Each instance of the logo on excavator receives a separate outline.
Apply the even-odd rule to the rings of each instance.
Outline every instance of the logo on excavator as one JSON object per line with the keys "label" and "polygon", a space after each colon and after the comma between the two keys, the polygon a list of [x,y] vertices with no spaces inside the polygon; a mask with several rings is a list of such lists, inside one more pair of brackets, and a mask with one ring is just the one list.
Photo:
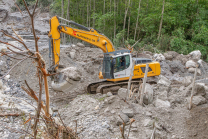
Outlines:
{"label": "logo on excavator", "polygon": [[76,35],[76,32],[78,31],[73,31],[73,35],[77,36]]}

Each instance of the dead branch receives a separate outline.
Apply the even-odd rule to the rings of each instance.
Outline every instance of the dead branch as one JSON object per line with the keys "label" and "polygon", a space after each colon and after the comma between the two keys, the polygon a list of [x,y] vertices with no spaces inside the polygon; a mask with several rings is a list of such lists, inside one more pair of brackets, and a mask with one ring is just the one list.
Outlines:
{"label": "dead branch", "polygon": [[15,67],[19,64],[31,56],[27,56],[25,57],[20,61],[13,66],[5,75],[0,78],[1,80],[3,78],[10,73],[13,68],[14,70],[14,66]]}
{"label": "dead branch", "polygon": [[32,14],[31,14],[25,1],[26,0],[23,0],[24,4],[31,19],[32,27],[33,34],[34,36],[35,44],[36,52],[38,52],[38,45],[37,41],[38,43],[38,37],[37,39],[34,27],[34,14],[37,7],[38,0],[36,2],[36,4]]}
{"label": "dead branch", "polygon": [[17,41],[22,44],[25,48],[25,49],[29,50],[25,43],[15,38],[8,34],[3,31],[1,31],[4,35],[13,39]]}
{"label": "dead branch", "polygon": [[37,131],[36,127],[37,129],[37,124],[41,109],[41,103],[42,89],[42,81],[43,83],[42,73],[38,72],[39,82],[40,91],[39,92],[38,107],[36,115],[36,117],[34,125],[34,135],[35,139],[36,139]]}
{"label": "dead branch", "polygon": [[3,43],[0,39],[0,42],[5,44],[8,45],[9,45],[21,51],[23,51],[23,50],[11,44],[4,42]]}
{"label": "dead branch", "polygon": [[198,65],[197,67],[196,65],[194,77],[192,85],[191,97],[190,97],[189,110],[190,110],[192,106],[192,101],[195,88],[195,83],[197,72]]}
{"label": "dead branch", "polygon": [[127,138],[128,139],[129,136],[132,123],[135,122],[135,119],[132,118],[130,121],[130,125]]}
{"label": "dead branch", "polygon": [[16,58],[12,56],[8,55],[8,53],[6,53],[0,52],[2,55],[3,56],[4,55],[17,60],[24,60],[22,59]]}
{"label": "dead branch", "polygon": [[16,33],[12,26],[11,27],[16,36],[23,42],[24,42],[22,38]]}
{"label": "dead branch", "polygon": [[20,114],[14,113],[12,114],[0,114],[0,117],[9,116],[20,116]]}
{"label": "dead branch", "polygon": [[19,11],[22,15],[23,17],[23,15],[18,5],[15,3],[16,8],[17,7]]}

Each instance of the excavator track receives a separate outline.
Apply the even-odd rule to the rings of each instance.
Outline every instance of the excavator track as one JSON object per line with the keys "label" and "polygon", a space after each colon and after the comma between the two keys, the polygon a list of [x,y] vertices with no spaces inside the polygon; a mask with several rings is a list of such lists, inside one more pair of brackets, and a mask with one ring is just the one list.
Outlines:
{"label": "excavator track", "polygon": [[[111,92],[113,94],[117,94],[118,90],[121,88],[127,88],[128,84],[128,81],[114,82],[110,82],[106,80],[103,81],[95,82],[89,84],[86,89],[86,92],[89,93],[93,94],[98,93],[105,94],[109,92]],[[140,79],[134,80],[131,81],[131,85],[133,85],[132,91],[133,90],[136,88],[139,88],[140,84],[143,82],[141,78]],[[154,84],[157,82],[153,80],[148,80],[147,83]]]}
{"label": "excavator track", "polygon": [[[115,82],[103,81],[98,81],[100,82],[95,82],[88,85],[86,91],[88,93],[94,94],[97,93],[105,94],[109,92],[114,93],[112,94],[117,94],[117,91],[121,88],[127,88],[128,84],[128,81]],[[133,84],[134,88],[132,89],[136,88],[140,87],[139,86],[142,82],[141,78],[140,80],[134,80],[130,83]]]}

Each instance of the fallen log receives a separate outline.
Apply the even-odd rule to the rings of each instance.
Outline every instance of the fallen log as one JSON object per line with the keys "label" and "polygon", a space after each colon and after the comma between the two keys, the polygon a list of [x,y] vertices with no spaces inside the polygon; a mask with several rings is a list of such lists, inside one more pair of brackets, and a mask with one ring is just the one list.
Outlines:
{"label": "fallen log", "polygon": [[20,114],[12,113],[14,114],[0,114],[0,117],[9,116],[20,116]]}

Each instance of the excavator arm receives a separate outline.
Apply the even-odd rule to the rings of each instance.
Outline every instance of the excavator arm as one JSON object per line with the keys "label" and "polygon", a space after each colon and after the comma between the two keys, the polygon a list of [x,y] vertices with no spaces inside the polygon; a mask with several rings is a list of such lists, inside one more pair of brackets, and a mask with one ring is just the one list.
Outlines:
{"label": "excavator arm", "polygon": [[[51,40],[51,47],[53,55],[53,64],[55,67],[55,69],[57,69],[59,64],[60,56],[60,47],[61,33],[64,33],[71,36],[81,40],[89,43],[101,49],[104,53],[108,52],[112,52],[115,51],[114,47],[111,41],[104,35],[100,33],[94,29],[90,29],[73,21],[69,21],[65,19],[55,16],[50,19],[50,28],[49,37]],[[61,24],[59,23],[59,19],[63,20],[69,24],[74,25],[79,28],[82,28],[80,29],[74,28],[67,25]]]}

